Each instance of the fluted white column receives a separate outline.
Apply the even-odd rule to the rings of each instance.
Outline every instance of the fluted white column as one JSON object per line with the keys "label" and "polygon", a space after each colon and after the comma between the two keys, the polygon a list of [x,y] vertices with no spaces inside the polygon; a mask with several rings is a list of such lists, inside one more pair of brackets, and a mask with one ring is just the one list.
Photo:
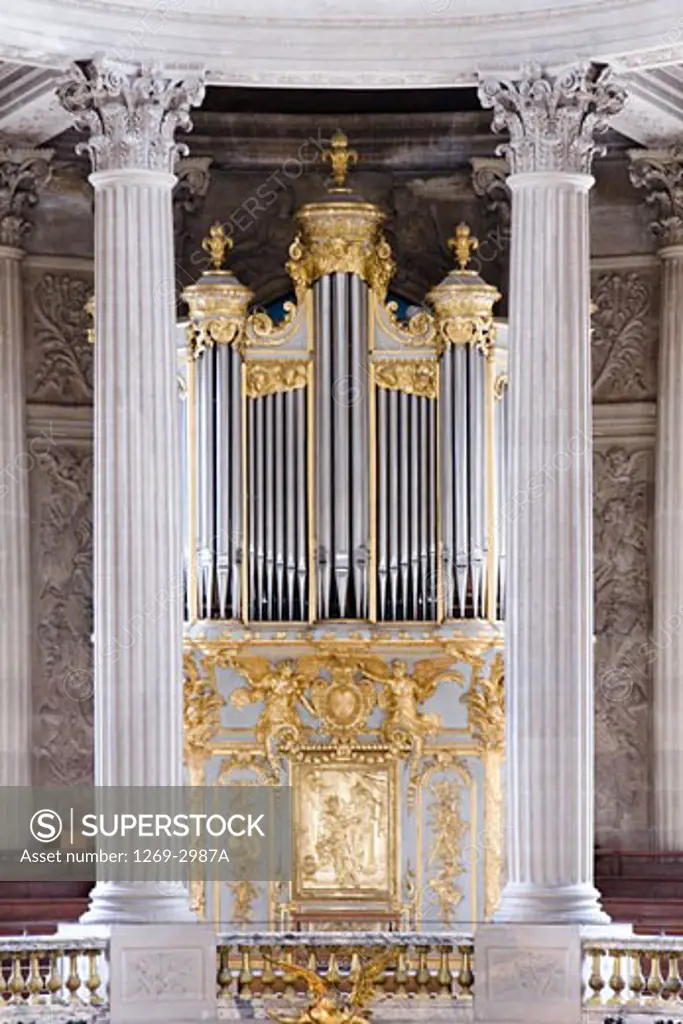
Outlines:
{"label": "fluted white column", "polygon": [[0,250],[0,460],[0,601],[4,612],[0,616],[0,786],[22,786],[30,784],[30,741],[31,735],[30,704],[30,584],[28,474],[30,454],[27,450],[23,362],[23,322],[21,300],[20,262],[23,256],[22,250],[2,245]]}
{"label": "fluted white column", "polygon": [[510,502],[504,511],[508,540],[509,595],[506,628],[506,731],[508,772],[509,876],[496,917],[497,921],[551,923],[596,923],[606,921],[593,880],[593,591],[588,192],[594,180],[588,172],[594,148],[592,130],[623,104],[622,91],[611,82],[608,74],[584,67],[554,80],[532,67],[521,82],[484,82],[479,90],[483,105],[494,107],[494,129],[508,129],[511,142],[504,148],[511,165],[512,223],[510,302]]}
{"label": "fluted white column", "polygon": [[1,148],[0,153],[0,609],[0,786],[26,786],[31,782],[31,695],[29,477],[37,458],[28,443],[25,428],[24,341],[21,276],[22,240],[30,225],[25,215],[27,208],[36,204],[39,189],[48,181],[51,151]]}
{"label": "fluted white column", "polygon": [[681,541],[683,534],[683,154],[680,149],[657,151],[635,150],[631,152],[631,178],[634,185],[647,189],[646,201],[656,209],[657,217],[650,226],[661,241],[662,268],[655,495],[655,532],[653,578],[654,631],[649,653],[653,674],[653,731],[656,847],[662,851],[683,852],[683,548]]}
{"label": "fluted white column", "polygon": [[[95,781],[98,786],[180,786],[182,782],[182,660],[180,500],[174,303],[168,303],[163,286],[174,279],[172,195],[176,127],[189,128],[189,104],[201,101],[200,83],[179,83],[157,71],[133,70],[102,62],[60,89],[62,103],[91,134],[87,145],[95,169],[90,179],[95,191],[94,546]],[[108,923],[191,920],[186,893],[151,884],[97,883],[85,922]]]}

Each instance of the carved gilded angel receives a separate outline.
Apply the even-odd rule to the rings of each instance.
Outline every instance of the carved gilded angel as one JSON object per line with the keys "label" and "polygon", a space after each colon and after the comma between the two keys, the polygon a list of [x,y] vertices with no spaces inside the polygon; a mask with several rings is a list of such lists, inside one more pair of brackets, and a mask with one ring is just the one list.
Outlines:
{"label": "carved gilded angel", "polygon": [[447,654],[416,662],[411,673],[406,662],[398,659],[391,661],[388,666],[379,659],[373,659],[374,664],[366,663],[363,670],[369,676],[382,684],[379,705],[387,714],[381,728],[382,735],[389,742],[403,739],[411,748],[411,761],[415,766],[423,754],[426,737],[437,734],[441,726],[440,715],[420,711],[418,706],[433,695],[440,681],[446,678],[456,678],[459,674],[452,667],[452,660]]}
{"label": "carved gilded angel", "polygon": [[278,748],[296,741],[308,731],[301,722],[296,703],[300,703],[312,714],[312,710],[304,692],[306,681],[297,673],[295,661],[285,660],[272,664],[265,657],[245,656],[235,659],[235,668],[246,677],[249,685],[233,690],[229,701],[237,708],[243,708],[249,704],[263,702],[263,708],[255,727],[255,739],[263,746],[269,766],[274,775],[279,775],[277,752]]}

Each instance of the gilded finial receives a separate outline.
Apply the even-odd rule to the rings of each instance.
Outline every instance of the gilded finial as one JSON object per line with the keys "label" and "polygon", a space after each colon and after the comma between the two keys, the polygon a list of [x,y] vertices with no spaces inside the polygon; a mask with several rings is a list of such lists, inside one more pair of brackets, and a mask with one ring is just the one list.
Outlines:
{"label": "gilded finial", "polygon": [[332,169],[333,191],[346,191],[346,181],[350,165],[357,163],[359,158],[357,151],[348,148],[348,139],[341,131],[334,133],[330,140],[330,148],[322,153],[323,161],[329,161]]}
{"label": "gilded finial", "polygon": [[209,229],[209,234],[202,242],[202,249],[209,254],[210,260],[210,269],[214,271],[222,270],[225,259],[225,254],[232,248],[233,244],[232,238],[226,234],[224,227],[220,222],[216,222]]}
{"label": "gilded finial", "polygon": [[479,243],[478,239],[471,236],[470,228],[466,223],[461,223],[456,226],[455,236],[448,240],[448,246],[453,252],[458,263],[458,268],[461,272],[466,270],[470,261],[472,253],[478,249]]}

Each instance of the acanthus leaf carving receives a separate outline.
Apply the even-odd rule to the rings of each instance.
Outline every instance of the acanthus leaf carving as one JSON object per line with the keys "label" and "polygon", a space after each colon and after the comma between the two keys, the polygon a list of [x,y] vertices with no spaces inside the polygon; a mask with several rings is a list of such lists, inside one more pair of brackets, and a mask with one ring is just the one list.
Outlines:
{"label": "acanthus leaf carving", "polygon": [[35,721],[34,750],[36,765],[34,778],[44,785],[90,785],[92,778],[93,724],[92,709],[93,681],[90,637],[92,627],[92,453],[59,444],[40,453],[31,478],[32,502],[36,510],[38,529],[34,536],[35,579],[40,581],[37,594],[34,690]]}
{"label": "acanthus leaf carving", "polygon": [[204,83],[200,76],[183,80],[178,75],[170,76],[156,65],[138,68],[104,58],[87,65],[85,72],[75,65],[56,91],[64,110],[73,115],[77,127],[89,133],[88,140],[78,144],[77,153],[89,153],[94,172],[130,169],[173,173],[176,158],[188,155],[187,145],[175,143],[176,130],[191,131],[190,107],[200,105],[204,95]]}
{"label": "acanthus leaf carving", "polygon": [[49,183],[51,175],[51,162],[54,152],[50,149],[15,149],[5,145],[0,145],[0,244],[15,247],[19,247],[25,234],[30,228],[29,210],[37,204],[39,192]]}
{"label": "acanthus leaf carving", "polygon": [[683,145],[663,150],[630,150],[629,155],[631,161],[630,172],[631,181],[634,187],[648,190],[644,202],[654,210],[656,215],[650,225],[653,234],[660,239],[664,245],[683,244]]}
{"label": "acanthus leaf carving", "polygon": [[626,89],[607,67],[599,68],[596,64],[582,63],[552,77],[537,63],[529,63],[522,68],[520,81],[485,79],[479,85],[479,98],[483,108],[493,108],[493,132],[509,132],[509,142],[498,146],[497,155],[508,157],[512,173],[550,172],[590,173],[593,156],[603,153],[593,137],[608,130],[610,117],[620,112],[626,100]]}
{"label": "acanthus leaf carving", "polygon": [[87,342],[91,325],[86,306],[93,289],[90,279],[70,273],[44,273],[33,286],[33,302],[32,348],[29,359],[29,397],[35,400],[50,402],[71,402],[75,404],[90,404],[92,400],[93,346]]}
{"label": "acanthus leaf carving", "polygon": [[615,271],[598,275],[593,292],[594,304],[592,341],[593,397],[599,401],[635,401],[655,398],[656,393],[656,352],[658,328],[657,278],[653,275],[646,275],[641,272],[620,273]]}

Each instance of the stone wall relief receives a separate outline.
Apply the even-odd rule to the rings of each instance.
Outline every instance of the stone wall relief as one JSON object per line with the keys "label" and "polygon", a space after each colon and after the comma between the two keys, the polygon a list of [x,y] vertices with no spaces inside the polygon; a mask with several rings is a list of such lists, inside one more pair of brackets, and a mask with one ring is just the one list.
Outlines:
{"label": "stone wall relief", "polygon": [[628,402],[652,400],[656,397],[656,365],[659,311],[659,268],[655,267],[635,270],[614,270],[594,273],[592,281],[592,297],[596,308],[592,318],[593,399],[597,402]]}
{"label": "stone wall relief", "polygon": [[84,308],[93,291],[92,274],[66,268],[62,269],[56,266],[47,269],[36,266],[29,267],[25,279],[25,308],[27,343],[27,401],[72,405],[88,405],[92,403],[93,348],[88,342],[89,317]]}
{"label": "stone wall relief", "polygon": [[650,733],[653,637],[652,632],[651,556],[654,479],[654,452],[650,449],[614,445],[594,452],[596,685],[595,690],[596,735],[596,841],[602,848],[648,849],[649,836],[652,751]]}
{"label": "stone wall relief", "polygon": [[70,785],[89,784],[92,780],[93,720],[92,715],[93,680],[90,637],[92,632],[92,455],[88,448],[54,443],[38,456],[31,477],[32,539],[32,558],[34,582],[34,633],[33,688],[34,724],[33,779],[39,785]]}

